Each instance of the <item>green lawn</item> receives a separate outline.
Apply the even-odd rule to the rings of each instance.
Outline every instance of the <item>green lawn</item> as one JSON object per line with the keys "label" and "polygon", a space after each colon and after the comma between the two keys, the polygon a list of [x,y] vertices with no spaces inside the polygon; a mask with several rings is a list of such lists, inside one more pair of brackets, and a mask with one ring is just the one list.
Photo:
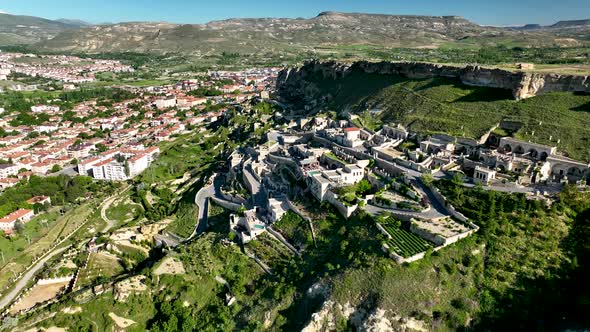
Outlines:
{"label": "green lawn", "polygon": [[[6,286],[11,275],[10,270],[18,273],[22,271],[32,262],[35,257],[38,257],[46,253],[48,249],[71,233],[91,216],[95,208],[94,201],[89,203],[75,207],[62,216],[58,216],[56,221],[50,222],[47,231],[40,233],[37,239],[31,241],[31,244],[25,243],[24,249],[19,249],[18,245],[16,249],[12,249],[13,255],[11,259],[11,263],[0,268],[0,288]],[[30,226],[34,229],[36,224],[34,223]],[[56,218],[54,214],[54,216],[47,219]]]}
{"label": "green lawn", "polygon": [[[49,212],[37,216],[25,224],[24,230],[21,234],[17,234],[12,237],[8,237],[0,236],[0,250],[3,254],[5,260],[8,261],[13,257],[20,254],[28,245],[28,239],[32,242],[36,242],[48,232],[54,224],[60,214],[57,212]],[[0,266],[4,265],[0,257]]]}
{"label": "green lawn", "polygon": [[381,223],[385,230],[393,237],[385,241],[392,251],[405,258],[424,252],[433,247],[432,244],[418,236],[400,227],[388,222]]}
{"label": "green lawn", "polygon": [[115,220],[119,222],[122,222],[133,219],[137,214],[138,210],[142,208],[136,204],[120,203],[116,205],[112,205],[106,212],[107,219]]}

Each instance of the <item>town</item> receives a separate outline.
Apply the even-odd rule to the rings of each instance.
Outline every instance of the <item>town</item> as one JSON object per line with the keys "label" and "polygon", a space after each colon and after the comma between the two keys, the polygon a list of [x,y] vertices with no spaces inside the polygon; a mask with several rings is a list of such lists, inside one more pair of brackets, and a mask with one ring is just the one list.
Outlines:
{"label": "town", "polygon": [[[143,274],[109,282],[123,271],[131,271],[156,248],[167,252],[202,237],[208,229],[228,226],[221,243],[230,247],[236,245],[245,256],[269,275],[276,273],[272,251],[301,257],[312,243],[317,244],[314,206],[337,213],[341,225],[362,214],[374,222],[381,251],[390,261],[403,266],[421,260],[480,231],[480,226],[456,209],[437,184],[445,180],[467,189],[519,194],[544,206],[551,206],[565,185],[583,190],[590,175],[590,165],[561,155],[557,138],[554,147],[521,140],[505,135],[520,124],[504,120],[479,139],[451,136],[446,134],[414,132],[397,123],[389,123],[374,131],[364,128],[357,115],[344,111],[340,117],[326,111],[307,116],[293,116],[276,99],[276,80],[281,68],[259,68],[240,71],[208,71],[206,75],[162,85],[118,85],[107,89],[84,86],[102,72],[130,72],[134,69],[113,60],[96,61],[68,56],[47,56],[44,65],[29,66],[15,60],[35,55],[1,53],[3,73],[45,77],[62,83],[61,89],[34,104],[6,104],[0,115],[0,189],[17,191],[43,179],[80,179],[88,189],[77,197],[56,199],[27,189],[20,203],[3,205],[0,225],[2,236],[13,241],[24,237],[31,242],[26,227],[45,228],[49,237],[48,219],[65,228],[30,259],[29,265],[10,269],[13,275],[5,274],[1,303],[5,317],[29,313],[58,301],[65,294],[76,294],[79,303],[112,291],[117,302],[124,303],[132,295],[148,292]],[[156,275],[184,273],[186,267],[176,259],[166,257],[155,271]],[[201,166],[181,172],[172,170],[171,158],[185,162],[210,158],[208,171]],[[285,225],[295,220],[310,228],[310,239],[304,240]],[[12,86],[7,95],[24,90],[35,93],[37,87]],[[225,305],[231,307],[237,299],[230,289],[225,295]],[[84,218],[59,224],[82,209]],[[158,161],[175,147],[180,154]],[[110,316],[121,327],[126,325],[120,316]],[[33,284],[34,271],[44,271]],[[188,197],[190,204],[179,203]]]}

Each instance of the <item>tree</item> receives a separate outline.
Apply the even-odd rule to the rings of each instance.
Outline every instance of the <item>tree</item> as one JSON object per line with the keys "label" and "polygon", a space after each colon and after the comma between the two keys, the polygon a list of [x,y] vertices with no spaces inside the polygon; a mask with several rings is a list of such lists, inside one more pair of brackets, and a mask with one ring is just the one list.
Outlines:
{"label": "tree", "polygon": [[107,151],[108,149],[105,144],[100,143],[96,145],[96,150],[100,153]]}
{"label": "tree", "polygon": [[56,173],[60,171],[61,169],[61,167],[59,165],[55,164],[51,169],[51,173]]}
{"label": "tree", "polygon": [[372,186],[366,179],[362,179],[357,185],[357,192],[362,195],[363,194],[364,194],[371,190]]}
{"label": "tree", "polygon": [[14,228],[19,235],[22,235],[24,231],[24,225],[21,220],[17,221],[16,221],[14,225]]}
{"label": "tree", "polygon": [[430,186],[433,184],[434,180],[433,176],[430,174],[423,174],[421,177],[421,179],[425,185]]}

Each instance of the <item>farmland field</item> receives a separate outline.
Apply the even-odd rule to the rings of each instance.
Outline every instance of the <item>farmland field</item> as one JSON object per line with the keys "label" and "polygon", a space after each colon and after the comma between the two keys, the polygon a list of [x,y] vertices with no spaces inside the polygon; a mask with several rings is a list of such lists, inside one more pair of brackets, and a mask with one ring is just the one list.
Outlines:
{"label": "farmland field", "polygon": [[406,258],[425,251],[433,247],[431,243],[412,233],[403,229],[387,220],[382,223],[383,228],[390,234],[392,238],[386,240],[386,244],[397,254],[405,258]]}

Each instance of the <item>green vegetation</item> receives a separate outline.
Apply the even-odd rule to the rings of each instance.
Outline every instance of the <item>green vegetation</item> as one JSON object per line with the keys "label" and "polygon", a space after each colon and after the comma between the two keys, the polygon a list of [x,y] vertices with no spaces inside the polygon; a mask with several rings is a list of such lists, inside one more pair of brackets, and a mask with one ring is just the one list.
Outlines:
{"label": "green vegetation", "polygon": [[[290,239],[299,237],[308,245],[300,258],[294,256],[281,244],[265,235],[246,246],[272,268],[273,274],[266,274],[251,260],[241,253],[239,247],[220,240],[227,237],[227,229],[216,228],[172,253],[185,266],[186,274],[154,276],[147,267],[142,272],[147,278],[148,291],[131,296],[125,305],[113,299],[109,292],[86,303],[61,302],[50,309],[58,315],[41,322],[42,326],[71,326],[74,322],[83,330],[95,326],[106,329],[113,324],[106,316],[111,311],[136,322],[131,330],[149,330],[180,329],[184,321],[200,331],[212,327],[216,330],[256,330],[262,328],[261,322],[267,320],[272,330],[300,330],[324,302],[324,296],[310,297],[308,291],[312,285],[326,285],[331,291],[330,299],[339,304],[365,308],[368,313],[378,308],[386,310],[386,316],[398,315],[422,320],[427,328],[434,330],[454,330],[468,327],[476,329],[502,330],[517,328],[525,330],[534,329],[542,318],[546,328],[559,329],[576,326],[586,321],[589,269],[583,263],[590,255],[590,250],[584,240],[589,233],[590,196],[567,187],[559,201],[549,208],[540,202],[527,200],[524,195],[499,193],[465,188],[449,180],[435,183],[455,206],[480,226],[480,232],[412,264],[400,266],[381,251],[381,243],[386,239],[376,228],[372,217],[360,213],[344,221],[328,206],[307,206],[317,237],[317,247],[312,246],[305,222],[291,213],[274,225]],[[415,243],[401,236],[400,222],[385,222],[392,234],[404,241],[396,244],[409,255]],[[71,315],[62,314],[61,307],[82,306],[83,312]],[[339,326],[353,328],[353,324],[336,311]],[[226,293],[237,298],[232,306],[226,306]],[[220,277],[228,281],[228,288],[214,278]],[[166,292],[150,291],[165,288]]]}
{"label": "green vegetation", "polygon": [[[26,125],[39,125],[49,120],[49,116],[43,113],[39,114],[30,114],[31,107],[40,104],[46,104],[59,106],[61,110],[71,110],[75,104],[92,99],[96,99],[99,106],[104,106],[111,107],[113,103],[119,102],[134,98],[134,94],[126,90],[107,88],[91,88],[73,91],[63,92],[45,92],[41,91],[27,92],[7,92],[0,100],[0,106],[4,108],[9,112],[16,112],[16,118],[9,123],[13,126]],[[64,119],[69,120],[79,119],[71,112],[69,118],[64,115]],[[76,122],[84,122],[83,118]]]}
{"label": "green vegetation", "polygon": [[91,178],[83,176],[70,177],[66,175],[61,175],[56,177],[43,177],[33,176],[27,181],[22,181],[16,186],[5,190],[0,196],[0,217],[8,214],[20,208],[34,208],[25,201],[35,196],[50,196],[53,205],[61,205],[70,204],[84,198],[87,194],[103,191],[107,192],[111,190],[113,185],[108,183],[101,183],[93,182]]}
{"label": "green vegetation", "polygon": [[380,224],[390,234],[392,238],[385,241],[393,252],[405,258],[424,252],[432,248],[432,244],[418,236],[400,227],[399,221],[396,222],[391,216]]}
{"label": "green vegetation", "polygon": [[198,207],[194,203],[180,202],[178,209],[176,213],[176,218],[167,228],[167,230],[179,236],[184,238],[188,238],[194,230],[197,224],[198,214]]}
{"label": "green vegetation", "polygon": [[[94,213],[97,206],[95,201],[90,201],[82,205],[63,208],[66,213],[62,216],[50,214],[47,218],[47,229],[39,229],[36,235],[34,233],[37,228],[33,223],[33,230],[30,244],[26,240],[24,248],[13,247],[19,252],[10,259],[6,259],[6,263],[0,269],[0,287],[2,289],[10,284],[9,278],[13,277],[13,272],[18,274],[23,271],[35,259],[47,253],[47,250],[74,232],[80,226],[86,222],[95,222],[97,215]],[[40,222],[46,217],[40,215],[38,218],[40,224],[45,228],[45,223]],[[79,243],[70,239],[64,243]],[[23,241],[18,237],[12,241]],[[9,244],[6,249],[7,251],[11,248]],[[25,224],[24,235],[27,232]],[[54,217],[57,221],[52,221]],[[76,239],[76,234],[72,237]],[[0,248],[1,251],[5,248]]]}
{"label": "green vegetation", "polygon": [[309,223],[292,211],[287,211],[283,217],[275,223],[273,224],[273,228],[280,232],[292,245],[299,249],[305,249],[313,245],[313,240],[310,228]]}
{"label": "green vegetation", "polygon": [[47,234],[58,218],[60,214],[53,208],[50,212],[37,216],[25,224],[21,231],[15,236],[8,238],[9,237],[0,236],[0,251],[3,255],[5,261],[0,261],[1,265],[2,266],[12,258],[21,254],[28,245],[30,240],[32,243],[37,241]]}
{"label": "green vegetation", "polygon": [[140,215],[141,206],[137,204],[131,204],[127,202],[120,202],[117,204],[112,206],[106,211],[106,215],[108,219],[115,220],[121,223],[132,220],[136,218]]}
{"label": "green vegetation", "polygon": [[113,255],[101,253],[89,253],[87,268],[82,269],[78,278],[78,285],[82,287],[92,285],[101,279],[106,279],[118,275],[124,271],[123,267],[117,257]]}
{"label": "green vegetation", "polygon": [[325,156],[331,159],[341,163],[345,165],[347,162],[339,157],[333,153],[332,152],[331,152],[324,153]]}
{"label": "green vegetation", "polygon": [[509,90],[467,86],[455,80],[443,78],[437,78],[418,80],[407,80],[402,77],[354,72],[338,80],[323,79],[318,76],[310,78],[318,87],[323,95],[330,94],[334,97],[327,107],[337,110],[351,108],[358,111],[375,110],[372,127],[387,123],[401,123],[411,130],[426,133],[445,133],[457,136],[479,138],[503,119],[507,119],[521,121],[525,125],[514,135],[518,138],[544,144],[557,145],[559,150],[576,159],[590,161],[590,151],[585,143],[590,140],[590,133],[587,129],[590,124],[590,95],[577,93],[554,92],[519,101],[514,101]]}
{"label": "green vegetation", "polygon": [[195,133],[187,136],[181,137],[166,145],[160,147],[161,151],[160,155],[156,161],[138,177],[138,182],[142,182],[147,184],[160,183],[164,183],[167,181],[182,178],[186,172],[190,170],[192,174],[197,174],[202,171],[215,160],[215,155],[206,152],[210,147],[206,147],[201,144],[203,137],[199,134]]}

